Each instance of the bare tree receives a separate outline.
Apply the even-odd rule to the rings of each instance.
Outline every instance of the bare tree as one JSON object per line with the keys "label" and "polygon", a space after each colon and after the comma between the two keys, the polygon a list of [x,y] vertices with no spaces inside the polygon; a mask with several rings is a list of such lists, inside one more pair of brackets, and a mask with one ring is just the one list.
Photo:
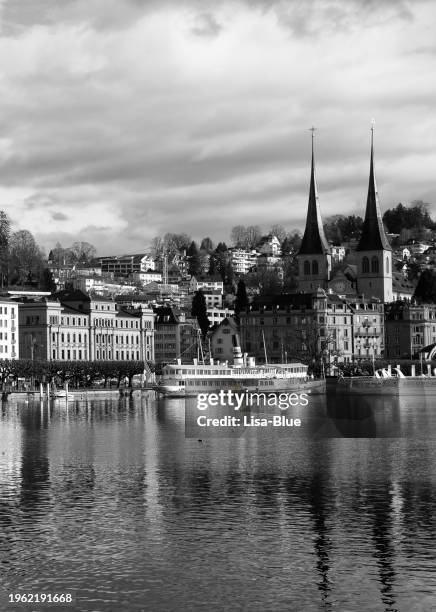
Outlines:
{"label": "bare tree", "polygon": [[75,242],[69,249],[72,255],[72,259],[74,264],[81,263],[89,263],[96,255],[96,251],[95,247],[91,244],[87,242]]}
{"label": "bare tree", "polygon": [[192,240],[188,235],[183,233],[179,234],[171,233],[166,233],[163,238],[164,251],[170,258],[182,250],[188,248],[192,241]]}
{"label": "bare tree", "polygon": [[259,226],[250,226],[246,227],[242,225],[239,225],[232,228],[231,233],[231,239],[235,246],[241,248],[249,250],[250,249],[254,249],[259,242],[261,237],[261,230]]}
{"label": "bare tree", "polygon": [[214,249],[213,241],[212,241],[210,237],[207,237],[203,238],[201,243],[200,246],[200,251],[204,251],[208,253],[211,253]]}
{"label": "bare tree", "polygon": [[287,232],[283,225],[279,224],[275,224],[270,228],[269,233],[270,234],[277,237],[277,238],[280,242],[282,244],[285,239],[287,235]]}
{"label": "bare tree", "polygon": [[246,230],[245,226],[241,225],[238,225],[233,227],[230,234],[231,240],[235,247],[244,248],[245,241],[246,235]]}
{"label": "bare tree", "polygon": [[10,242],[10,260],[12,273],[18,283],[22,285],[26,282],[38,277],[43,266],[43,255],[32,234],[26,230],[21,230],[12,234]]}
{"label": "bare tree", "polygon": [[292,331],[292,335],[287,339],[288,345],[289,355],[311,365],[315,368],[329,361],[330,354],[336,350],[336,345],[335,330],[322,323],[317,320],[317,315],[309,315],[302,317],[299,325]]}
{"label": "bare tree", "polygon": [[254,249],[260,241],[261,235],[261,231],[260,226],[257,225],[253,226],[248,226],[246,229],[246,249]]}
{"label": "bare tree", "polygon": [[152,239],[151,243],[150,252],[151,250],[151,255],[154,260],[158,260],[162,259],[164,251],[164,243],[161,237],[156,237]]}

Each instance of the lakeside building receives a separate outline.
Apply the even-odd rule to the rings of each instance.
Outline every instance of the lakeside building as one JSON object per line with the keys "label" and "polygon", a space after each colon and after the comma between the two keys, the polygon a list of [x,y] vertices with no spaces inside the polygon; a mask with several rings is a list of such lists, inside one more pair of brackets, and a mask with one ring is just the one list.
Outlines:
{"label": "lakeside building", "polygon": [[231,316],[227,316],[221,321],[219,325],[212,333],[210,338],[211,342],[211,352],[214,359],[221,361],[227,361],[232,362],[234,355],[234,351],[233,336],[237,335],[239,332],[235,319]]}
{"label": "lakeside building", "polygon": [[140,283],[144,285],[148,284],[152,282],[162,282],[162,273],[158,271],[150,269],[144,272],[135,272],[131,275],[131,279],[133,282]]}
{"label": "lakeside building", "polygon": [[184,307],[190,307],[192,298],[188,293],[188,288],[181,283],[177,284],[151,282],[144,286],[141,293],[146,297],[149,302],[157,306],[162,305],[173,306],[177,308]]}
{"label": "lakeside building", "polygon": [[260,254],[273,257],[278,257],[282,255],[281,248],[281,244],[279,240],[275,235],[269,234],[269,235],[262,237],[256,249]]}
{"label": "lakeside building", "polygon": [[342,261],[345,257],[347,253],[347,248],[343,245],[336,245],[330,244],[330,248],[332,257],[332,262],[336,263]]}
{"label": "lakeside building", "polygon": [[[222,292],[209,290],[202,290],[205,300],[207,309],[222,308],[223,304],[223,296]],[[195,295],[191,294],[191,299]]]}
{"label": "lakeside building", "polygon": [[248,251],[240,248],[229,248],[230,258],[230,264],[234,273],[244,275],[251,271],[255,267],[259,253],[255,250]]}
{"label": "lakeside building", "polygon": [[109,297],[117,295],[129,294],[135,291],[137,286],[125,283],[117,283],[114,281],[109,281],[99,277],[86,277],[82,276],[73,279],[71,283],[74,289],[87,293],[91,292],[97,295]]}
{"label": "lakeside building", "polygon": [[223,294],[223,289],[224,285],[221,277],[217,276],[208,276],[200,277],[192,276],[189,282],[189,291],[193,293],[202,289],[203,293],[208,292],[218,293]]}
{"label": "lakeside building", "polygon": [[98,258],[101,266],[101,274],[112,274],[118,277],[126,277],[136,272],[144,272],[155,269],[155,263],[152,257],[147,254],[144,253],[140,254],[113,256],[103,257]]}
{"label": "lakeside building", "polygon": [[49,297],[34,299],[23,298],[17,306],[20,327],[19,344],[21,357],[26,359],[55,360],[135,360],[154,361],[154,312],[144,304],[137,307],[119,306],[111,300],[100,298],[92,298],[83,292],[76,290],[60,292]]}
{"label": "lakeside building", "polygon": [[0,359],[19,359],[19,326],[18,305],[13,301],[6,299],[0,299]]}
{"label": "lakeside building", "polygon": [[327,365],[381,357],[384,352],[384,305],[378,300],[360,298],[349,300],[332,293],[327,293],[321,289],[314,293],[296,294],[285,294],[269,297],[258,297],[245,313],[240,313],[240,337],[243,351],[256,357],[257,361],[265,361],[265,354],[268,361],[277,363],[295,360],[311,361],[322,354]]}
{"label": "lakeside building", "polygon": [[159,364],[171,363],[178,359],[183,363],[192,363],[198,354],[199,338],[200,330],[196,319],[186,317],[185,313],[171,306],[154,307],[155,319],[155,337],[154,341],[155,353],[155,361]]}
{"label": "lakeside building", "polygon": [[411,358],[428,346],[436,343],[436,304],[423,304],[419,305],[406,301],[397,301],[386,306],[386,357],[391,358]]}
{"label": "lakeside building", "polygon": [[234,315],[234,309],[220,308],[211,307],[213,308],[208,308],[207,313],[208,318],[210,322],[211,328],[215,325],[219,325],[225,319]]}

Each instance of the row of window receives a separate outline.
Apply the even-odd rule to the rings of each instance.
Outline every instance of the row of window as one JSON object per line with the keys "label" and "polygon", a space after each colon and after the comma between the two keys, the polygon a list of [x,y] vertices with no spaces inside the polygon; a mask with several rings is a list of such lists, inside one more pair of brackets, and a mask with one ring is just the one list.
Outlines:
{"label": "row of window", "polygon": [[[82,333],[60,333],[60,340],[63,344],[66,340],[66,342],[81,343],[82,341],[86,344],[88,340],[88,336],[85,332],[82,336]],[[135,337],[124,336],[120,336],[116,335],[114,339],[116,343],[135,344]],[[96,337],[96,343],[112,343],[113,337],[98,334]],[[53,331],[52,335],[52,339],[53,343],[57,342],[59,338],[59,333]],[[147,345],[151,344],[150,343],[150,339],[147,335],[146,340]],[[136,336],[136,344],[139,344],[139,336]],[[2,334],[0,332],[0,339],[2,338]],[[7,334],[5,334],[5,339],[7,339]]]}
{"label": "row of window", "polygon": [[319,273],[319,265],[317,260],[313,260],[311,264],[311,261],[305,260],[303,266],[304,270],[304,274],[305,276],[314,275],[318,275]]}
{"label": "row of window", "polygon": [[[124,328],[139,329],[140,325],[139,320],[135,320],[111,319],[99,318],[94,320],[94,327],[117,327]],[[65,316],[60,318],[60,325],[84,326],[88,326],[88,319],[85,317],[75,317]],[[26,325],[40,324],[40,318],[39,314],[34,316],[26,316]],[[59,325],[59,317],[51,314],[49,321],[51,325]],[[152,321],[144,321],[144,329],[152,329]],[[1,325],[1,319],[0,321],[0,327]]]}
{"label": "row of window", "polygon": [[[380,264],[378,256],[372,256],[371,261],[366,256],[362,258],[362,273],[366,274],[367,273],[380,273]],[[387,256],[385,260],[385,270],[386,274],[389,274],[390,270],[389,257]]]}
{"label": "row of window", "polygon": [[[3,314],[8,314],[8,306],[0,306],[0,315]],[[10,308],[10,316],[13,318],[15,315],[15,309],[11,307]]]}
{"label": "row of window", "polygon": [[[126,344],[134,344],[136,339],[136,344],[139,344],[139,336],[134,336],[130,337],[128,336],[121,336],[115,335],[115,342],[118,343],[118,342]],[[113,340],[113,336],[108,336],[101,334],[97,334],[95,339],[97,343],[106,343],[110,344]]]}
{"label": "row of window", "polygon": [[[67,342],[71,342],[75,343],[76,341],[80,343],[82,342],[82,334],[80,333],[76,334],[76,333],[69,334],[71,333],[61,333],[60,335],[60,339],[62,343]],[[60,333],[54,332],[52,334],[52,340],[53,342],[57,342]],[[87,335],[85,332],[83,335],[83,342],[87,343]]]}
{"label": "row of window", "polygon": [[[140,351],[115,351],[113,354],[109,349],[108,351],[102,350],[96,350],[96,359],[109,360],[115,359],[116,360],[140,360]],[[62,349],[59,353],[56,349],[52,349],[52,357],[55,361],[56,359],[67,360],[87,360],[87,349]],[[150,354],[148,351],[146,358],[150,360]],[[3,352],[2,347],[0,344],[0,352]]]}

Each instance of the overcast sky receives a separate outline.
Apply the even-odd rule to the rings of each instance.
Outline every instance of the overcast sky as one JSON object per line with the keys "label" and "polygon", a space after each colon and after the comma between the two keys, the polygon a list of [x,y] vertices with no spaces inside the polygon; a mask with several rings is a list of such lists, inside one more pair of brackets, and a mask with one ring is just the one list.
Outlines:
{"label": "overcast sky", "polygon": [[419,199],[431,203],[435,215],[436,191],[436,3],[431,1],[311,0],[226,0],[0,0],[0,208],[8,212],[16,229],[30,229],[47,251],[59,240],[64,247],[79,239],[94,243],[100,254],[143,251],[154,236],[170,231],[228,241],[231,228],[237,224],[258,224],[265,230],[277,222],[290,229],[303,227],[308,197],[311,125],[316,125],[316,154],[318,186],[323,217],[337,213],[364,214],[369,166],[370,124],[375,117],[375,158],[377,179],[382,209]]}

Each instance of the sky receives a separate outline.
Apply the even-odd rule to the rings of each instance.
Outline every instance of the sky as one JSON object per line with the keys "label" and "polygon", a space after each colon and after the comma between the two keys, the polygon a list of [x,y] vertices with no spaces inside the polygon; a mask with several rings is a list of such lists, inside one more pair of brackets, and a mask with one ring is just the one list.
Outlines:
{"label": "sky", "polygon": [[100,255],[146,251],[153,237],[170,232],[186,232],[199,242],[205,235],[228,243],[233,225],[259,225],[266,232],[273,224],[303,230],[306,211],[310,173],[311,126],[316,126],[315,151],[320,206],[324,219],[333,214],[364,214],[368,179],[371,119],[375,120],[375,167],[382,210],[421,199],[431,205],[430,212],[436,215],[436,42],[436,2],[425,0],[175,0],[0,0],[0,208],[10,215],[14,230],[29,229],[47,252],[59,241],[65,248],[78,240],[94,243]]}

